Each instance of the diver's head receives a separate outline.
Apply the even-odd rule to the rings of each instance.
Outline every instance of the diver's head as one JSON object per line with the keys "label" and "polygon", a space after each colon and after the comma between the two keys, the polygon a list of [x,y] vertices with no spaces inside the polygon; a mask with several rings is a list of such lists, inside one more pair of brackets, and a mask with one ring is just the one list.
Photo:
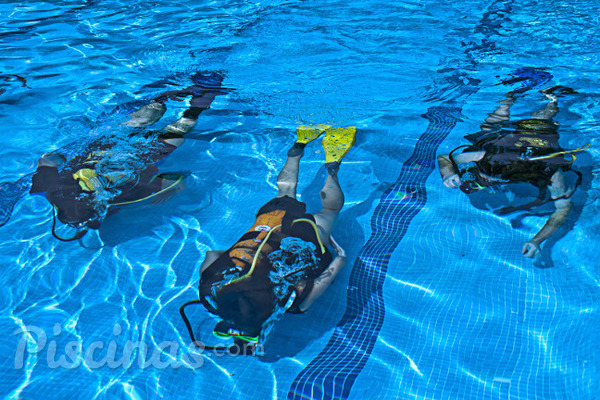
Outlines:
{"label": "diver's head", "polygon": [[256,337],[260,335],[262,328],[264,322],[268,320],[273,312],[274,304],[274,300],[271,290],[239,290],[225,291],[220,293],[217,299],[217,308],[221,317],[227,323],[229,328],[242,332],[243,336]]}
{"label": "diver's head", "polygon": [[73,201],[64,201],[57,205],[57,218],[63,223],[75,228],[82,228],[86,227],[92,229],[99,229],[101,221],[101,218],[98,212],[89,201],[71,200]]}
{"label": "diver's head", "polygon": [[74,179],[65,179],[64,176],[56,190],[47,191],[46,195],[51,204],[56,208],[56,215],[61,222],[77,229],[86,227],[92,229],[99,229],[102,218],[92,198],[92,194],[84,192]]}
{"label": "diver's head", "polygon": [[[79,210],[75,212],[69,208],[60,208],[53,205],[52,212],[53,210],[52,236],[61,241],[68,242],[81,239],[86,234],[88,230],[87,228],[98,229],[100,225],[100,219],[97,213],[87,210],[83,211]],[[57,213],[59,219],[62,222],[78,230],[73,236],[64,238],[66,237],[59,236],[56,232],[56,223]]]}

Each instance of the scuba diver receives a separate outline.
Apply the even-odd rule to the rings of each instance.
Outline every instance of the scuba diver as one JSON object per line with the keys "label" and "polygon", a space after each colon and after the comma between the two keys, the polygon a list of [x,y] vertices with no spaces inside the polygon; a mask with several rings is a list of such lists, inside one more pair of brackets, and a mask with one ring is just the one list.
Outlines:
{"label": "scuba diver", "polygon": [[[43,193],[52,206],[53,212],[52,234],[61,241],[79,240],[89,229],[99,229],[101,223],[106,216],[116,211],[115,207],[134,203],[149,199],[159,200],[181,190],[183,174],[160,174],[156,165],[184,142],[183,136],[194,128],[200,113],[208,108],[217,95],[228,93],[221,88],[222,76],[215,73],[209,74],[196,73],[192,78],[193,85],[181,90],[167,91],[155,98],[150,103],[131,113],[129,120],[121,125],[135,128],[146,127],[158,122],[166,111],[165,102],[170,99],[179,101],[190,95],[189,107],[180,118],[159,131],[145,131],[137,130],[125,140],[109,137],[98,139],[89,144],[83,152],[69,160],[59,152],[47,153],[39,159],[36,171],[31,178],[30,193]],[[78,230],[72,237],[64,238],[56,233],[56,218],[65,224]]]}
{"label": "scuba diver", "polygon": [[[260,208],[253,225],[235,244],[225,251],[208,251],[202,265],[199,286],[199,300],[193,300],[183,305],[180,311],[193,342],[200,348],[211,350],[224,349],[233,354],[254,354],[258,343],[262,343],[275,322],[285,313],[303,313],[326,290],[346,263],[346,254],[331,236],[335,221],[344,204],[344,195],[340,187],[337,176],[341,160],[354,144],[356,127],[337,128],[321,125],[316,127],[300,126],[297,130],[298,139],[288,152],[286,163],[277,178],[278,195]],[[322,144],[326,154],[327,178],[320,194],[323,209],[314,214],[306,214],[306,205],[296,199],[299,165],[305,146],[324,133]],[[218,338],[234,338],[234,347],[210,347],[196,341],[191,325],[184,311],[185,307],[195,303],[202,304],[208,311],[221,319],[214,328],[213,332]],[[337,255],[333,257],[328,247],[332,247]]]}
{"label": "scuba diver", "polygon": [[[494,212],[499,215],[505,215],[517,211],[524,211],[552,202],[555,209],[537,234],[523,245],[522,254],[526,257],[533,257],[539,253],[541,243],[552,236],[566,220],[572,208],[571,196],[581,183],[582,174],[570,168],[576,158],[575,153],[587,149],[589,145],[573,150],[563,150],[558,143],[558,125],[552,118],[558,113],[557,96],[578,93],[566,86],[555,86],[542,91],[550,101],[542,109],[532,113],[531,118],[509,123],[510,109],[516,99],[514,91],[509,93],[494,112],[488,115],[479,132],[466,137],[473,144],[460,146],[447,155],[438,155],[439,169],[445,186],[449,188],[458,188],[465,193],[474,194],[487,188],[493,193],[493,188],[515,183],[525,183],[534,186],[538,191],[536,200],[517,206],[506,206]],[[458,149],[464,150],[457,154]]]}

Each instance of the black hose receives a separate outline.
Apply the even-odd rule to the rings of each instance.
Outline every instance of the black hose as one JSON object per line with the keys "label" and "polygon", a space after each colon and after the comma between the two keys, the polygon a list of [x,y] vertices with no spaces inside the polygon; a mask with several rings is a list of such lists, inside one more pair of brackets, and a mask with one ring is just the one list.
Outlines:
{"label": "black hose", "polygon": [[72,237],[70,238],[63,238],[59,236],[58,235],[55,230],[56,226],[56,211],[54,205],[52,206],[53,214],[52,235],[57,239],[64,242],[68,242],[80,239],[81,238],[86,234],[88,230],[86,229],[79,231]]}
{"label": "black hose", "polygon": [[226,351],[225,350],[229,351],[230,347],[218,346],[205,346],[203,343],[196,340],[193,331],[192,327],[185,313],[185,309],[188,305],[195,304],[202,304],[202,301],[198,299],[199,300],[192,300],[184,304],[180,308],[180,314],[185,324],[193,344],[197,347],[206,350]]}

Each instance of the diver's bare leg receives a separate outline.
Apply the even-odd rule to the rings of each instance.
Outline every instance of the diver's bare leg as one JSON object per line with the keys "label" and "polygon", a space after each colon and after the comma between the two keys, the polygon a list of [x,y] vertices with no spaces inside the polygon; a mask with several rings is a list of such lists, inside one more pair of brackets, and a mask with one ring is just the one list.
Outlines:
{"label": "diver's bare leg", "polygon": [[177,90],[167,91],[162,93],[151,101],[150,103],[131,113],[129,121],[122,123],[122,125],[133,127],[144,127],[152,125],[160,120],[166,111],[166,107],[164,103],[168,100],[173,98],[184,97],[191,94],[188,88],[181,90]]}
{"label": "diver's bare leg", "polygon": [[174,132],[182,135],[190,131],[195,125],[195,121],[202,110],[209,109],[211,103],[220,92],[222,77],[207,83],[198,83],[180,90],[165,91],[158,96],[154,98],[150,104],[146,105],[130,114],[131,119],[121,125],[136,127],[143,127],[152,125],[160,120],[166,111],[165,102],[170,99],[176,99],[185,97],[191,95],[190,107],[184,114],[182,118],[170,125],[169,131],[176,130],[181,132]]}
{"label": "diver's bare leg", "polygon": [[199,95],[194,95],[190,101],[190,107],[186,110],[181,118],[165,127],[168,132],[181,135],[184,135],[193,129],[196,125],[199,114],[203,111],[210,108],[210,105],[218,94],[216,91],[207,91]]}
{"label": "diver's bare leg", "polygon": [[491,125],[499,123],[508,121],[510,118],[510,108],[514,102],[514,97],[508,94],[507,93],[507,98],[501,101],[499,106],[491,113],[487,115],[489,116],[485,119],[485,123],[480,126],[483,131],[488,131],[492,129]]}
{"label": "diver's bare leg", "polygon": [[164,141],[176,147],[179,147],[184,141],[183,136],[192,130],[196,125],[198,117],[204,110],[209,109],[212,102],[219,93],[208,91],[198,95],[194,95],[190,101],[190,106],[183,114],[181,118],[168,125],[163,129],[173,136]]}
{"label": "diver's bare leg", "polygon": [[328,169],[328,175],[325,184],[320,193],[321,200],[323,208],[319,212],[314,215],[316,223],[321,229],[322,238],[324,243],[328,241],[333,229],[334,224],[340,211],[344,205],[345,199],[343,192],[340,187],[337,174],[340,166],[336,166],[336,167]]}
{"label": "diver's bare leg", "polygon": [[545,95],[551,100],[543,109],[536,111],[532,113],[532,118],[536,119],[547,120],[552,120],[556,115],[559,111],[557,103],[557,98],[549,94]]}
{"label": "diver's bare leg", "polygon": [[146,105],[135,111],[130,114],[130,120],[123,123],[121,125],[133,127],[144,127],[149,126],[157,122],[163,116],[166,111],[166,106],[161,102],[154,100],[151,103]]}
{"label": "diver's bare leg", "polygon": [[296,198],[296,192],[298,180],[300,160],[304,154],[304,149],[305,145],[297,143],[295,143],[293,147],[288,151],[286,163],[280,172],[277,178],[278,193],[277,197],[290,196],[288,197]]}

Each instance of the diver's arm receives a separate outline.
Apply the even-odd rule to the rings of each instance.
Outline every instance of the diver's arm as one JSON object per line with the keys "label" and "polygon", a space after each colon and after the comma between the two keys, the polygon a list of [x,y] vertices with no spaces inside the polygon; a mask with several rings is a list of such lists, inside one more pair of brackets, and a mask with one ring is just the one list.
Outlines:
{"label": "diver's arm", "polygon": [[201,273],[207,268],[221,255],[226,251],[207,251],[205,258],[201,266]]}
{"label": "diver's arm", "polygon": [[[572,208],[572,201],[568,198],[563,198],[554,201],[555,206],[555,210],[541,229],[531,240],[525,243],[522,250],[522,254],[527,257],[534,257],[539,251],[539,247],[541,243],[553,235],[565,221]],[[549,188],[551,196],[554,200],[563,196],[568,196],[572,193],[572,189],[567,186],[565,182],[563,173],[559,171],[552,176],[551,184]]]}
{"label": "diver's arm", "polygon": [[339,246],[331,236],[330,238],[331,243],[335,250],[337,255],[330,264],[325,271],[314,280],[314,284],[312,290],[298,307],[301,312],[306,311],[314,302],[318,297],[322,295],[331,284],[337,275],[346,264],[346,255],[344,249]]}
{"label": "diver's arm", "polygon": [[63,157],[57,153],[46,153],[38,160],[37,167],[57,167],[63,163],[65,162],[65,161],[64,157]]}
{"label": "diver's arm", "polygon": [[[460,186],[461,182],[458,173],[455,169],[449,155],[439,155],[437,158],[439,165],[439,170],[443,180],[444,185],[449,188],[456,188]],[[474,152],[465,152],[453,156],[454,160],[457,164],[480,160],[485,155],[485,151],[478,151]]]}
{"label": "diver's arm", "polygon": [[31,182],[30,193],[42,193],[52,188],[58,187],[59,183],[59,172],[58,167],[65,162],[65,158],[57,153],[46,153],[38,160],[36,172],[32,175]]}

